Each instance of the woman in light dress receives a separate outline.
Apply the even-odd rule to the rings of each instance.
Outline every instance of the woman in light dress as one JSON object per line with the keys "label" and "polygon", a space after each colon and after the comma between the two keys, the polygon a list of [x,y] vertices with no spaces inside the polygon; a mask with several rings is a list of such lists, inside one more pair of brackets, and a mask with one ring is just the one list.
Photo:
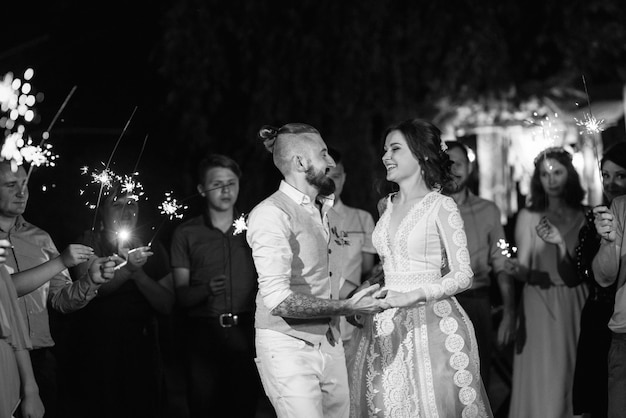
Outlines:
{"label": "woman in light dress", "polygon": [[[558,251],[573,253],[578,241],[579,230],[585,225],[585,209],[581,203],[584,195],[578,175],[572,163],[572,156],[562,148],[556,147],[542,151],[535,160],[535,168],[531,181],[530,205],[520,211],[516,221],[515,237],[518,250],[517,259],[509,262],[509,272],[524,282],[514,358],[510,418],[564,418],[573,416],[572,388],[573,384],[577,343],[579,335],[581,314],[588,292],[586,285],[581,283],[576,273],[560,275],[558,267]],[[557,228],[564,243],[560,246],[549,244],[539,237],[549,225]]]}
{"label": "woman in light dress", "polygon": [[388,128],[385,134],[383,162],[386,169],[386,179],[399,185],[399,191],[388,196],[385,210],[374,231],[373,242],[382,260],[386,285],[377,295],[386,299],[393,308],[376,315],[366,317],[362,327],[355,332],[348,372],[350,380],[352,417],[485,417],[492,416],[479,373],[479,357],[473,325],[453,295],[470,287],[473,274],[470,267],[463,222],[453,199],[440,194],[441,186],[450,179],[450,165],[438,127],[419,119],[411,119]]}

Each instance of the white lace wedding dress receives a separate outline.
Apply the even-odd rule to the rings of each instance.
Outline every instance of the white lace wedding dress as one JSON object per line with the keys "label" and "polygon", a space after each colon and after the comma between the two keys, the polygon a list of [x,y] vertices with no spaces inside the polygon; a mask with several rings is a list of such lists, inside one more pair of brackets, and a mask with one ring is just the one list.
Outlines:
{"label": "white lace wedding dress", "polygon": [[389,237],[389,221],[393,208],[392,195],[388,199],[387,208],[376,226],[373,236],[374,245],[382,259],[385,276],[385,287],[404,292],[422,287],[428,296],[428,302],[408,308],[394,308],[366,318],[364,326],[355,332],[348,368],[351,396],[351,417],[488,417],[492,416],[479,373],[479,361],[477,345],[472,324],[453,295],[470,287],[472,275],[462,220],[453,199],[432,191],[413,207],[401,222],[394,237]]}

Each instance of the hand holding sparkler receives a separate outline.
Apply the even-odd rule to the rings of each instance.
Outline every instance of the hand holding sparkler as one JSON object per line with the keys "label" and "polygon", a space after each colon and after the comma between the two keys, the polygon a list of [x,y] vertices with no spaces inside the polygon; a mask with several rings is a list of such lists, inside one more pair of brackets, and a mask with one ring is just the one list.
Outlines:
{"label": "hand holding sparkler", "polygon": [[610,210],[607,206],[597,206],[593,208],[594,218],[594,224],[597,232],[600,237],[604,240],[610,242],[614,242],[617,237],[615,220],[614,216]]}
{"label": "hand holding sparkler", "polygon": [[126,259],[127,263],[125,264],[130,271],[133,272],[140,270],[146,263],[148,258],[154,254],[149,246],[143,246],[128,250],[121,250],[121,256]]}
{"label": "hand holding sparkler", "polygon": [[519,262],[514,256],[517,251],[517,247],[511,247],[509,243],[504,239],[499,239],[495,246],[501,249],[501,254],[506,257],[504,268],[506,273],[515,277],[520,278],[526,274],[521,271],[526,271],[525,267],[519,264]]}
{"label": "hand holding sparkler", "polygon": [[84,245],[78,244],[71,244],[60,254],[61,260],[66,268],[70,268],[87,261],[94,256],[94,252],[93,248]]}
{"label": "hand holding sparkler", "polygon": [[107,257],[92,258],[87,271],[87,279],[95,286],[99,286],[105,283],[109,280],[113,279],[115,272],[115,266],[124,261],[121,257],[114,255]]}

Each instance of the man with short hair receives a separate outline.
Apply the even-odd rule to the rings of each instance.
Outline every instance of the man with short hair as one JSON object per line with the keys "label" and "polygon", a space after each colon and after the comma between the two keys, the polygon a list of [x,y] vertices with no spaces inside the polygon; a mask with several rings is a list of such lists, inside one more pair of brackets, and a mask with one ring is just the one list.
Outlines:
{"label": "man with short hair", "polygon": [[490,291],[491,285],[491,274],[495,275],[502,298],[503,313],[497,334],[497,344],[502,347],[513,340],[515,320],[514,303],[514,279],[504,271],[506,258],[497,244],[504,242],[505,235],[500,219],[500,211],[493,202],[478,197],[469,190],[468,183],[472,169],[468,148],[460,142],[451,141],[446,143],[448,147],[447,153],[453,164],[451,168],[454,184],[449,185],[445,190],[455,201],[462,217],[467,238],[467,247],[470,253],[470,262],[474,277],[471,288],[455,296],[468,315],[474,325],[479,351],[482,379],[486,389],[488,389],[493,340]]}
{"label": "man with short hair", "polygon": [[254,299],[256,291],[256,276],[251,251],[246,242],[245,231],[233,223],[241,214],[235,208],[239,191],[239,180],[242,174],[236,162],[228,157],[214,153],[200,162],[198,169],[197,190],[204,200],[204,213],[181,224],[174,232],[171,247],[171,261],[178,303],[185,311],[184,327],[190,416],[201,418],[209,416],[247,417],[254,416],[261,388],[254,362]]}
{"label": "man with short hair", "polygon": [[332,203],[333,182],[326,174],[335,165],[318,131],[309,125],[293,123],[279,128],[263,127],[259,133],[284,178],[276,192],[256,206],[249,216],[248,239],[258,274],[259,291],[257,295],[255,316],[257,364],[263,385],[279,417],[347,417],[349,413],[349,393],[344,352],[337,328],[337,316],[358,313],[374,314],[388,308],[388,303],[370,296],[379,286],[363,290],[346,300],[331,300],[331,280],[329,272],[328,245],[331,234],[327,215]]}
{"label": "man with short hair", "polygon": [[[39,387],[40,395],[45,407],[47,418],[54,417],[57,411],[57,389],[56,360],[51,350],[54,343],[50,330],[48,311],[48,305],[62,313],[72,312],[83,307],[96,296],[98,287],[106,280],[99,268],[105,259],[93,259],[93,249],[80,245],[71,245],[60,255],[49,234],[36,226],[29,223],[22,216],[26,208],[28,200],[27,176],[23,166],[19,166],[17,171],[13,172],[9,161],[0,161],[0,238],[9,240],[12,246],[6,258],[6,265],[13,274],[13,280],[19,297],[18,301],[28,329],[33,348],[30,353],[35,379]],[[75,282],[72,281],[66,268],[82,263],[92,259],[88,272]],[[19,273],[29,269],[29,273]]]}

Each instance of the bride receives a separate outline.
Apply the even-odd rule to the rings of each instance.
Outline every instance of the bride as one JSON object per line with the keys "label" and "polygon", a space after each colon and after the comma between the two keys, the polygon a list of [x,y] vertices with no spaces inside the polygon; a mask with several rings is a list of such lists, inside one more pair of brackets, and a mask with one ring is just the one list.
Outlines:
{"label": "bride", "polygon": [[351,395],[351,417],[492,417],[479,372],[479,357],[473,326],[454,295],[470,287],[472,276],[462,219],[453,200],[439,193],[440,187],[450,179],[450,165],[438,127],[419,119],[411,119],[388,128],[385,134],[383,162],[386,169],[386,179],[399,185],[399,191],[388,196],[385,210],[374,231],[373,242],[383,262],[385,286],[377,295],[389,302],[393,308],[365,319],[363,327],[357,330],[348,366]]}

